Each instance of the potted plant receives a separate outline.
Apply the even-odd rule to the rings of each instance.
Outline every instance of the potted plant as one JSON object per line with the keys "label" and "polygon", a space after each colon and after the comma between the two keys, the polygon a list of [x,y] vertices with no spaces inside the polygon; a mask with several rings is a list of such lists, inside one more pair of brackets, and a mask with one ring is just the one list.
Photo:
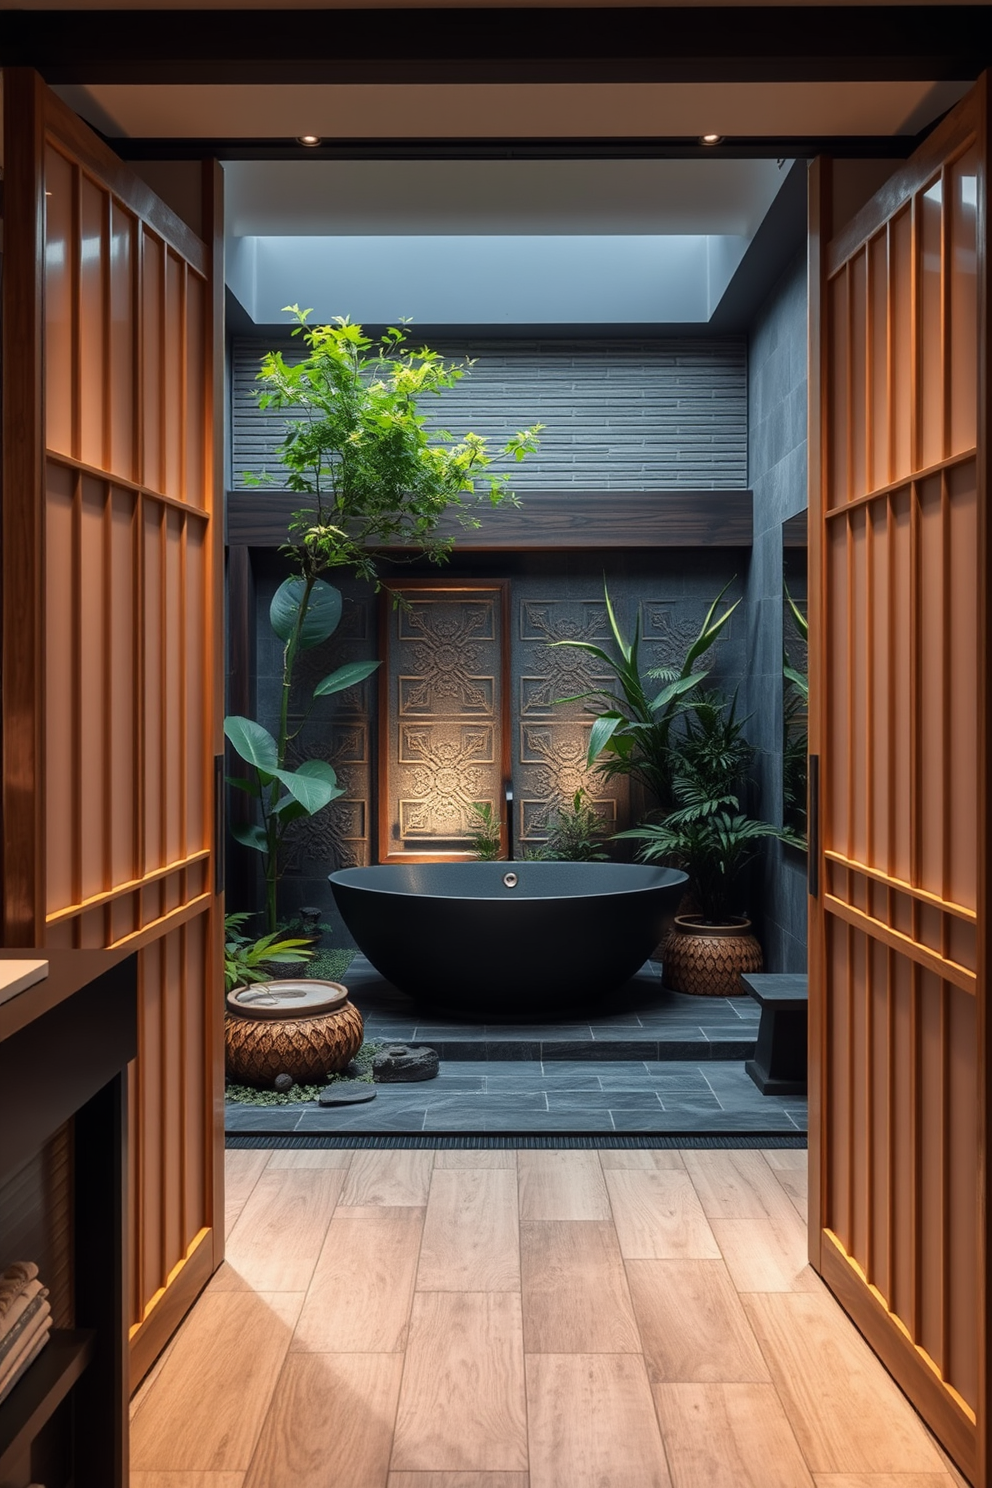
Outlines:
{"label": "potted plant", "polygon": [[736,716],[736,694],[729,703],[716,693],[698,695],[683,716],[680,732],[670,745],[670,778],[674,807],[659,821],[646,823],[618,835],[642,842],[638,855],[644,861],[664,860],[686,870],[695,911],[679,913],[662,949],[664,981],[668,989],[702,995],[729,996],[740,992],[740,972],[761,970],[761,950],[744,909],[745,872],[763,838],[783,838],[781,829],[752,817],[741,807],[742,784],[754,753],[743,732],[745,721]]}

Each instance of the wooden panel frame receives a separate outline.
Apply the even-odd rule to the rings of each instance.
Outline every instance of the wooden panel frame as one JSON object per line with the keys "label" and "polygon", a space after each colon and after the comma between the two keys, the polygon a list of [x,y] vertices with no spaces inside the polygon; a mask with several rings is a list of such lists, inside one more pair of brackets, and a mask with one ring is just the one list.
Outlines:
{"label": "wooden panel frame", "polygon": [[[987,174],[990,146],[986,76],[852,221],[833,234],[831,161],[817,160],[810,174],[809,235],[810,307],[809,427],[811,753],[825,761],[823,798],[811,800],[811,840],[818,840],[817,861],[810,863],[810,1259],[963,1470],[981,1484],[988,1480],[990,1415],[988,1237],[990,1031],[988,1026],[989,804],[990,687],[987,668],[980,668],[975,803],[978,827],[977,878],[974,903],[955,904],[947,892],[948,815],[941,826],[944,893],[928,891],[923,878],[922,746],[917,721],[910,723],[910,869],[900,878],[874,860],[868,808],[865,850],[854,850],[855,778],[848,760],[846,802],[839,816],[828,796],[835,768],[827,712],[830,666],[848,677],[842,727],[851,735],[861,726],[854,711],[854,657],[832,658],[830,604],[824,577],[846,560],[827,553],[827,533],[844,524],[848,542],[840,626],[852,646],[868,602],[858,585],[870,582],[872,512],[908,493],[909,595],[920,586],[922,504],[926,492],[938,493],[945,540],[953,473],[974,469],[977,486],[977,654],[987,656],[992,639],[987,589],[992,567],[988,515],[989,315],[987,239]],[[841,495],[829,489],[833,408],[827,369],[835,356],[846,397],[854,387],[866,400],[865,429],[872,428],[871,299],[865,298],[864,313],[850,297],[839,302],[847,327],[833,352],[828,288],[864,253],[867,295],[872,292],[867,247],[909,203],[912,263],[923,253],[915,202],[977,140],[978,429],[975,447],[950,446],[950,382],[943,376],[938,412],[943,445],[926,460],[921,439],[922,391],[915,392],[910,412],[910,464],[903,477],[878,485],[866,444],[864,472],[851,466],[852,427],[843,425],[849,467]],[[885,1189],[889,1254],[876,1257],[872,1226],[879,1182],[894,1172],[893,1109],[878,1110],[872,1050],[872,970],[855,966],[870,947],[907,969],[911,1069],[906,1077],[912,1109],[908,1133],[913,1165],[909,1243],[911,1296],[899,1307],[872,1279],[894,1275],[892,1194]],[[952,1237],[973,1220],[952,1207],[951,1192],[974,1191],[970,1168],[952,1177],[956,1151],[949,1143],[953,1108],[961,1121],[967,1084],[950,1092],[951,996],[974,1008],[978,1204],[973,1226],[978,1380],[974,1402],[964,1401],[922,1342],[926,1328],[943,1350],[972,1318],[950,1319]],[[909,704],[916,721],[924,705],[922,610],[910,597]],[[828,992],[828,931],[836,953],[838,932],[847,946],[846,1009],[833,1009]],[[914,277],[909,293],[913,377],[923,376],[922,283]],[[941,273],[937,323],[939,366],[949,369],[950,275]],[[894,1018],[888,982],[888,1102],[893,1102]],[[892,406],[893,310],[888,308],[886,399]],[[939,1118],[939,1153],[923,1160],[923,1133]],[[941,192],[941,257],[949,253],[948,193]],[[946,786],[950,706],[942,706],[942,772]],[[944,639],[939,690],[948,705],[950,655]],[[943,1194],[925,1207],[921,1195],[926,1172]],[[945,566],[938,598],[946,617],[952,573]],[[863,572],[854,567],[853,540],[868,543]],[[870,687],[889,686],[865,652]],[[863,1206],[856,1176],[855,1137],[866,1190]],[[880,1140],[885,1168],[879,1176],[873,1172],[873,1153]],[[864,999],[865,1028],[856,1027],[858,999]],[[833,1232],[835,1209],[849,1237]],[[855,1255],[865,1226],[867,1256]],[[846,815],[846,840],[835,833]],[[872,765],[864,754],[868,789]]]}
{"label": "wooden panel frame", "polygon": [[[7,143],[3,555],[4,776],[3,925],[7,945],[111,946],[137,951],[142,989],[153,960],[179,969],[169,993],[169,1017],[140,1008],[146,1047],[131,1075],[138,1092],[150,1064],[165,1072],[163,1111],[147,1130],[140,1100],[131,1103],[132,1381],[147,1368],[223,1256],[223,1130],[222,889],[216,858],[215,756],[221,751],[223,654],[221,521],[224,463],[219,428],[224,404],[222,172],[215,161],[202,166],[204,214],[212,239],[205,244],[28,69],[5,69],[4,96]],[[169,326],[174,385],[180,392],[171,434],[171,489],[149,485],[140,471],[142,371],[137,259],[121,280],[125,306],[132,295],[133,406],[123,385],[126,437],[116,448],[110,440],[111,229],[122,223],[133,254],[153,240],[170,266],[178,314]],[[97,210],[102,254],[89,301],[107,397],[88,406],[93,436],[82,458],[83,369],[80,331],[73,331],[67,448],[45,449],[45,194],[46,150],[69,161],[72,324],[83,314],[78,258],[83,190]],[[143,794],[135,764],[137,818],[161,819],[161,842],[148,856],[140,824],[121,861],[112,861],[109,846],[92,858],[98,880],[82,880],[80,865],[85,778],[79,743],[86,706],[97,720],[91,741],[114,729],[114,700],[127,711],[136,760],[144,751],[146,698],[155,697],[176,741],[167,796],[165,762]],[[81,518],[84,486],[95,519],[96,593],[105,611],[95,622],[100,657],[108,656],[111,561],[111,502],[122,501],[124,576],[115,580],[136,637],[148,610],[140,591],[147,533],[157,545],[153,566],[169,579],[153,618],[164,636],[171,625],[168,657],[179,699],[169,720],[164,663],[153,680],[135,642],[125,694],[112,692],[108,661],[98,661],[99,693],[87,693],[78,613],[84,573]],[[63,607],[77,619],[59,634],[66,684],[65,717],[46,718],[46,669],[53,653],[46,627],[52,593],[46,546],[51,528],[48,471],[64,471],[60,511],[70,588]],[[72,779],[59,793],[73,803],[63,848],[73,865],[48,905],[46,741],[55,727],[68,732]],[[166,1244],[160,1270],[144,1278],[138,1260],[142,1233],[157,1226]],[[105,757],[98,783],[108,803],[116,783]],[[201,438],[184,422],[186,397],[193,398]],[[193,644],[201,648],[193,679],[187,682],[186,659]],[[186,311],[196,320],[187,341]]]}
{"label": "wooden panel frame", "polygon": [[[378,683],[377,772],[377,821],[375,838],[378,843],[378,863],[408,863],[469,861],[474,856],[471,851],[429,852],[397,852],[391,849],[386,803],[390,800],[388,747],[386,742],[391,718],[389,676],[391,629],[390,622],[393,612],[393,594],[422,591],[445,593],[498,593],[500,597],[500,679],[501,697],[500,720],[501,731],[500,754],[501,782],[510,782],[512,773],[511,656],[510,582],[502,579],[456,580],[415,578],[384,581],[380,593],[379,630],[383,654]],[[509,827],[506,817],[505,802],[500,802],[501,850],[507,852]]]}

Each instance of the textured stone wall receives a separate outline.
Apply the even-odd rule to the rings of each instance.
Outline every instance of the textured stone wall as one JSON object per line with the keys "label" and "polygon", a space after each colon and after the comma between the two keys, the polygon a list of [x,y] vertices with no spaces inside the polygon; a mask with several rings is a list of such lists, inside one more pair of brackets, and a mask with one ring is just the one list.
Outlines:
{"label": "textured stone wall", "polygon": [[[782,524],[807,506],[807,302],[805,257],[800,255],[790,266],[754,319],[749,346],[749,482],[753,490],[754,536],[747,590],[747,704],[751,717],[747,730],[757,749],[755,809],[777,825],[782,822],[783,636],[783,565]],[[759,928],[769,972],[793,972],[806,970],[806,854],[777,843],[768,843],[763,853],[755,900],[762,908]]]}
{"label": "textured stone wall", "polygon": [[[512,487],[521,492],[573,487],[586,490],[739,489],[747,486],[746,346],[743,337],[721,339],[432,343],[446,358],[478,358],[470,373],[437,401],[437,422],[457,436],[469,430],[491,438],[496,447],[518,430],[540,420],[546,426],[538,452],[512,471]],[[245,471],[278,473],[272,452],[282,430],[283,415],[258,409],[254,394],[260,357],[274,345],[258,339],[235,339],[232,358],[232,467],[235,486]],[[299,341],[288,339],[281,346],[288,360],[299,353]]]}

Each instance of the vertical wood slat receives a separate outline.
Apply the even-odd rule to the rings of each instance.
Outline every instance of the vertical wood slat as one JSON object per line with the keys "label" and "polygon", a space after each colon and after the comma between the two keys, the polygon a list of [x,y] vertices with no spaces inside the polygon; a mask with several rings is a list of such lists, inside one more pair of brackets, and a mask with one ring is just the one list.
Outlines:
{"label": "vertical wood slat", "polygon": [[[44,114],[40,80],[31,70],[15,68],[5,71],[3,101],[6,150],[4,188],[6,221],[19,223],[18,232],[6,235],[3,283],[3,366],[17,369],[17,376],[5,378],[2,412],[2,509],[0,519],[5,622],[2,637],[3,713],[2,719],[3,937],[5,945],[31,947],[43,943],[45,906],[44,862],[37,845],[44,840],[45,640],[42,575],[45,457],[41,437],[43,414]],[[16,135],[19,148],[9,146]]]}
{"label": "vertical wood slat", "polygon": [[[826,435],[829,382],[825,370],[827,312],[826,247],[832,235],[833,168],[830,159],[818,156],[810,166],[808,194],[807,271],[809,302],[809,324],[807,354],[808,422],[809,664],[811,684],[807,719],[810,754],[821,756],[824,745],[822,690],[816,681],[823,678],[822,641],[824,617],[824,516],[829,488],[827,462],[829,439]],[[832,1078],[827,1020],[827,992],[824,917],[816,912],[816,901],[809,898],[809,1075],[808,1098],[809,1151],[809,1202],[808,1251],[811,1265],[821,1268],[826,1220],[829,1147],[826,1125],[825,1092]],[[822,895],[826,863],[819,845],[824,840],[823,825],[833,810],[830,781],[821,776],[819,799],[808,802],[811,849],[817,843],[818,861],[811,866]]]}
{"label": "vertical wood slat", "polygon": [[[978,585],[977,608],[978,656],[992,656],[992,608],[987,588],[992,570],[992,523],[989,518],[990,484],[990,441],[992,434],[992,306],[990,302],[989,223],[989,174],[992,163],[992,111],[989,106],[989,80],[987,72],[978,91],[976,206],[977,342],[978,353],[976,415],[976,443],[981,455],[977,463],[977,543],[981,575],[985,582]],[[980,1344],[978,1355],[978,1398],[981,1403],[978,1438],[978,1472],[986,1482],[992,1469],[992,1436],[990,1402],[992,1395],[992,1295],[989,1288],[990,1216],[990,1182],[992,1175],[990,1084],[992,1077],[992,1024],[987,993],[977,999],[976,1019],[977,1131],[978,1248],[977,1309]],[[976,871],[977,941],[976,956],[981,985],[987,987],[989,972],[989,924],[992,913],[992,875],[989,871],[989,814],[992,809],[989,768],[992,745],[992,691],[985,677],[977,712],[977,758],[984,763],[977,782],[976,813],[981,832]]]}
{"label": "vertical wood slat", "polygon": [[[212,620],[209,665],[203,683],[204,765],[207,775],[202,792],[212,822],[219,823],[223,804],[214,800],[214,792],[220,788],[212,761],[224,753],[223,714],[224,644],[223,622],[224,560],[221,528],[225,483],[225,360],[224,356],[225,254],[224,179],[219,160],[203,162],[201,183],[202,217],[208,237],[211,273],[206,304],[205,346],[209,356],[209,373],[204,380],[203,498],[213,522],[214,540],[207,561],[206,617]],[[212,1231],[212,1270],[223,1260],[225,1207],[224,1178],[225,1147],[223,1115],[214,1093],[224,1089],[224,1014],[220,997],[207,998],[200,1032],[205,1047],[202,1120],[213,1136],[212,1147],[205,1154],[205,1200]],[[214,901],[211,913],[210,934],[215,985],[223,987],[223,859],[212,863]],[[221,843],[215,843],[215,853],[224,851]]]}

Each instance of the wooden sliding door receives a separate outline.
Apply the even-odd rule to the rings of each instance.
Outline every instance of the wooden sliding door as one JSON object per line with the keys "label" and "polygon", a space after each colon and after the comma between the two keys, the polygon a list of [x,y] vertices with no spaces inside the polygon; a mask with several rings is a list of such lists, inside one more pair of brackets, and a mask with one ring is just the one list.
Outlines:
{"label": "wooden sliding door", "polygon": [[988,935],[988,477],[987,118],[984,80],[854,219],[831,238],[829,162],[818,162],[813,175],[811,251],[811,751],[819,766],[811,845],[811,1260],[951,1453],[975,1482],[986,1482],[988,1415],[987,1233]]}
{"label": "wooden sliding door", "polygon": [[[221,901],[216,863],[214,757],[220,754],[219,490],[213,434],[219,282],[218,238],[206,245],[27,69],[5,74],[5,187],[3,577],[4,938],[9,946],[134,947],[139,961],[139,1052],[131,1080],[131,1305],[133,1373],[142,1374],[220,1259],[222,1191]],[[215,176],[204,173],[206,195],[216,189]]]}

